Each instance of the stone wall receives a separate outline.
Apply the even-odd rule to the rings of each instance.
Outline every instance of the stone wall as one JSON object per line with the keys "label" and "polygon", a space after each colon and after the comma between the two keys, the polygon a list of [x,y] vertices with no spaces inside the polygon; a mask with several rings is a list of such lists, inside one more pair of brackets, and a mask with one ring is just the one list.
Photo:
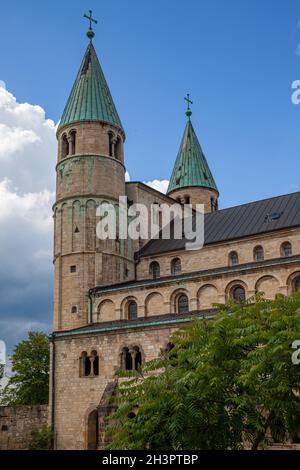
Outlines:
{"label": "stone wall", "polygon": [[0,450],[27,450],[32,437],[32,432],[40,430],[46,426],[47,426],[48,416],[48,405],[39,405],[35,406],[0,406]]}
{"label": "stone wall", "polygon": [[179,257],[181,262],[182,273],[189,273],[229,266],[229,254],[234,251],[237,252],[240,264],[250,263],[254,261],[254,248],[260,245],[264,251],[264,259],[269,260],[281,257],[281,245],[285,242],[290,242],[292,246],[292,255],[300,255],[300,232],[299,228],[295,228],[248,237],[241,239],[217,243],[209,245],[205,245],[202,249],[193,251],[185,250],[179,250],[172,252],[162,253],[156,256],[142,257],[137,266],[137,280],[149,279],[149,266],[152,261],[157,261],[160,265],[160,277],[171,276],[171,259]]}
{"label": "stone wall", "polygon": [[[172,326],[161,325],[156,327],[123,330],[82,335],[73,337],[67,336],[55,341],[56,354],[55,377],[55,421],[54,425],[55,431],[55,449],[62,450],[83,450],[89,448],[89,444],[92,440],[92,435],[95,434],[96,412],[99,406],[108,406],[103,401],[107,385],[115,380],[116,371],[121,368],[121,352],[124,347],[139,347],[142,354],[142,361],[148,361],[157,358],[162,349],[166,349],[171,335],[177,328]],[[99,375],[84,377],[80,375],[80,356],[85,350],[89,356],[92,351],[96,351],[99,357]],[[100,433],[104,433],[100,423]]]}
{"label": "stone wall", "polygon": [[257,292],[264,292],[266,299],[273,299],[277,293],[286,295],[292,292],[295,279],[300,278],[300,264],[299,259],[286,258],[278,261],[270,260],[270,265],[252,266],[217,272],[192,276],[188,279],[177,276],[168,279],[154,280],[149,283],[138,282],[135,284],[121,285],[119,289],[107,288],[97,294],[93,306],[93,319],[94,323],[107,321],[124,320],[128,319],[128,303],[133,300],[137,303],[137,318],[148,316],[169,314],[178,312],[178,299],[182,293],[188,296],[189,311],[210,309],[217,303],[223,304],[231,297],[232,289],[237,286],[243,286],[247,300]]}

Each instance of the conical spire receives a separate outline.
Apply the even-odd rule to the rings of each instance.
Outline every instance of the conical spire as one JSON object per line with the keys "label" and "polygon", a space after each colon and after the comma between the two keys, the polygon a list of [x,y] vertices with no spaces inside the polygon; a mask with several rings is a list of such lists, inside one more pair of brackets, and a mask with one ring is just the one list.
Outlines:
{"label": "conical spire", "polygon": [[77,76],[61,119],[59,127],[79,121],[98,121],[111,124],[123,130],[122,125],[115,106],[106,81],[95,50],[90,37],[90,42],[88,46]]}
{"label": "conical spire", "polygon": [[188,120],[180,147],[170,181],[168,189],[168,194],[176,190],[187,187],[204,187],[218,191],[217,187],[197,137],[190,119],[191,113],[189,107],[187,113]]}

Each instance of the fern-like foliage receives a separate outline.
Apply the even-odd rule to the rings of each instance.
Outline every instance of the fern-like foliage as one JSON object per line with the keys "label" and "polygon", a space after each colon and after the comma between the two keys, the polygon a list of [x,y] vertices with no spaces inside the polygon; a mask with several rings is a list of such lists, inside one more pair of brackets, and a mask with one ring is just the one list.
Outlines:
{"label": "fern-like foliage", "polygon": [[175,347],[153,361],[143,364],[142,368],[126,379],[123,374],[118,391],[114,399],[117,410],[107,421],[109,449],[152,449],[177,450],[258,448],[267,445],[271,437],[282,442],[293,437],[299,428],[300,408],[300,367],[292,363],[292,343],[300,338],[300,292],[288,297],[279,294],[274,301],[267,301],[260,295],[243,305],[232,303],[220,307],[220,314],[212,320],[198,319],[186,327],[174,333],[171,340]]}

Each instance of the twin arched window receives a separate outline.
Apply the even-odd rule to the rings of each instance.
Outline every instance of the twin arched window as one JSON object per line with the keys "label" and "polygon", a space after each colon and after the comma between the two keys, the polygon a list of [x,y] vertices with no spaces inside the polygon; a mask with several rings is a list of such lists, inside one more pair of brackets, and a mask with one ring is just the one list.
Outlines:
{"label": "twin arched window", "polygon": [[292,246],[290,242],[284,242],[281,246],[281,256],[284,257],[288,257],[292,256]]}
{"label": "twin arched window", "polygon": [[131,348],[125,347],[123,348],[121,354],[121,369],[130,371],[133,370],[138,370],[142,363],[142,357],[140,349],[138,346],[135,346]]}
{"label": "twin arched window", "polygon": [[76,132],[77,131],[74,130],[70,131],[69,135],[63,134],[61,141],[61,154],[62,158],[64,158],[70,155],[75,155],[76,151]]}
{"label": "twin arched window", "polygon": [[118,136],[117,138],[111,131],[108,133],[109,145],[109,156],[114,157],[119,160],[121,160],[122,148],[121,138]]}
{"label": "twin arched window", "polygon": [[86,351],[82,352],[80,359],[80,376],[83,377],[94,377],[99,375],[99,357],[97,351],[93,350],[95,351],[92,351],[90,356],[89,357]]}
{"label": "twin arched window", "polygon": [[254,248],[254,261],[261,262],[259,261],[264,261],[264,250],[262,246],[258,246]]}
{"label": "twin arched window", "polygon": [[229,265],[232,266],[237,266],[239,264],[239,260],[238,253],[236,251],[232,251],[229,255]]}
{"label": "twin arched window", "polygon": [[181,274],[181,260],[178,258],[176,258],[172,260],[171,265],[171,272],[172,276],[176,276]]}
{"label": "twin arched window", "polygon": [[160,278],[160,266],[158,262],[154,261],[150,264],[149,271],[149,273],[153,279],[156,279]]}
{"label": "twin arched window", "polygon": [[128,320],[132,320],[137,318],[137,303],[133,300],[132,300],[128,302],[127,307],[127,312]]}

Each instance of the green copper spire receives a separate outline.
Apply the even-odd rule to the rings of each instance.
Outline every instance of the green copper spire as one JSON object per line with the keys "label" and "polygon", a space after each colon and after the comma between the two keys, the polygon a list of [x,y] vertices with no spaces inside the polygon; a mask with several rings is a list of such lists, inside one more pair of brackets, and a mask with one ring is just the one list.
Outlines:
{"label": "green copper spire", "polygon": [[192,104],[188,95],[185,99],[188,103],[188,108],[186,112],[188,119],[174,167],[167,192],[168,194],[176,190],[186,187],[204,187],[216,190],[218,192],[217,187],[197,137],[190,119],[192,112],[190,109],[190,104]]}
{"label": "green copper spire", "polygon": [[90,10],[90,17],[86,16],[90,22],[90,28],[87,34],[90,40],[89,44],[80,67],[77,77],[72,89],[61,119],[59,128],[65,125],[80,121],[97,121],[111,124],[123,130],[122,125],[101,67],[95,50],[92,41],[94,34],[91,28],[92,21],[96,21],[91,16]]}

